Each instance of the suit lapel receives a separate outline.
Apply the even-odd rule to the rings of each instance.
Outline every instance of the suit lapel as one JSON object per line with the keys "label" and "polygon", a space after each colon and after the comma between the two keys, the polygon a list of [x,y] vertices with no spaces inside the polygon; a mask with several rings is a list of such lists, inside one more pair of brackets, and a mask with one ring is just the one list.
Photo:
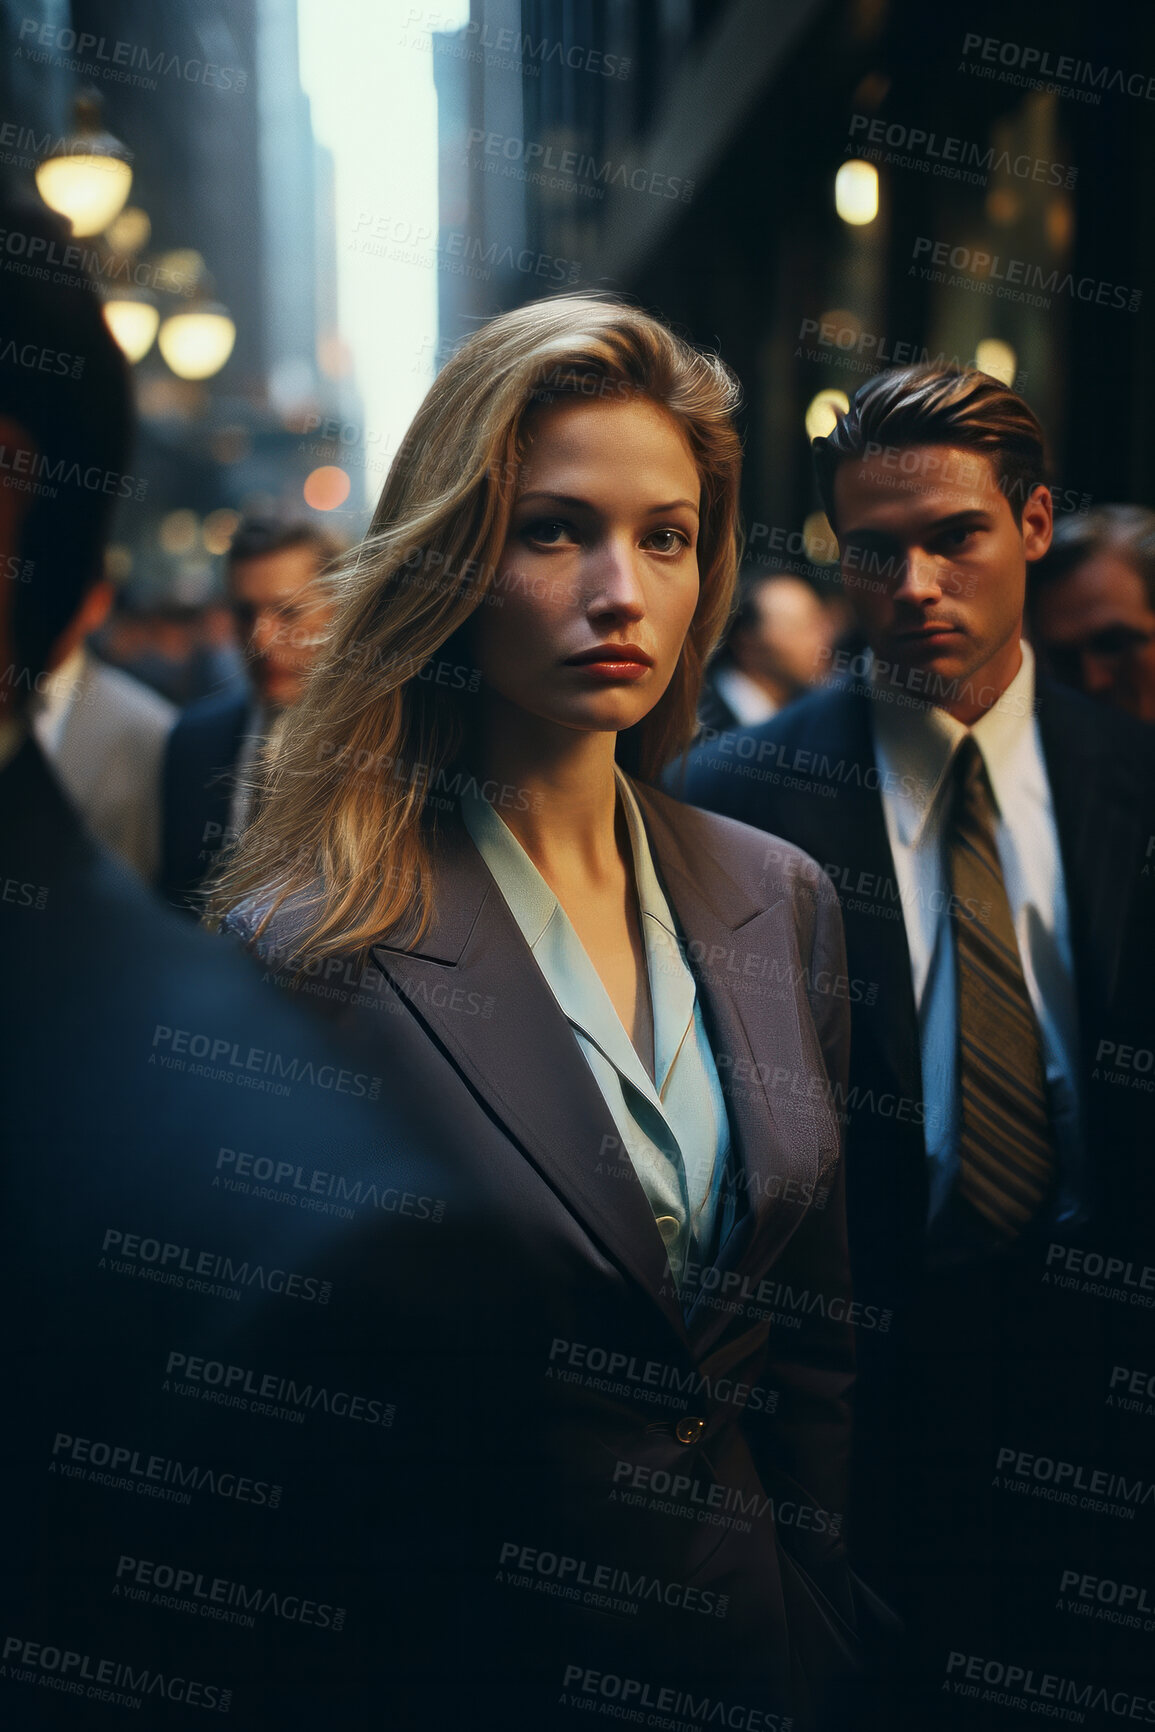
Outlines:
{"label": "suit lapel", "polygon": [[[439,834],[433,858],[437,905],[431,927],[415,953],[375,945],[372,954],[389,979],[545,1179],[603,1247],[654,1298],[683,1342],[687,1339],[680,1305],[669,1284],[666,1254],[647,1199],[619,1142],[617,1127],[570,1028],[509,909],[456,812]],[[617,1181],[605,1175],[606,1166],[629,1169]]]}
{"label": "suit lapel", "polygon": [[[746,1206],[714,1260],[719,1269],[762,1271],[772,1266],[805,1214],[803,1200],[838,1158],[838,1126],[829,1103],[810,1086],[823,1073],[821,1053],[809,1022],[798,1017],[806,983],[798,981],[793,903],[785,895],[771,906],[736,884],[705,838],[702,816],[642,786],[635,786],[664,886],[685,938],[727,1104],[732,1133],[735,1180]],[[698,1303],[691,1318],[696,1345],[704,1352],[732,1327],[727,1313]],[[768,1328],[768,1321],[747,1334]]]}

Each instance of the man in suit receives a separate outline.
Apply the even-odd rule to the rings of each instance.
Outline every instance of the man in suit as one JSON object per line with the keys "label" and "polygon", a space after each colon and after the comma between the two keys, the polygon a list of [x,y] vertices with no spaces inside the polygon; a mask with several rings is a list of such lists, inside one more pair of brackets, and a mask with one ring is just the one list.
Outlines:
{"label": "man in suit", "polygon": [[305,521],[252,519],[239,526],[228,554],[227,587],[248,671],[250,691],[212,693],[187,707],[172,730],[164,765],[163,788],[161,889],[170,901],[183,908],[195,907],[200,886],[214,871],[220,851],[244,826],[261,755],[281,713],[300,699],[310,670],[324,643],[334,604],[323,577],[344,546],[327,530]]}
{"label": "man in suit", "polygon": [[[1138,1459],[1138,1431],[1122,1432],[1106,1398],[1112,1368],[1142,1357],[1126,1293],[1059,1296],[1051,1283],[1110,1254],[1124,1269],[1151,1221],[1150,1102],[1130,1061],[1153,1050],[1148,971],[1155,900],[1149,866],[1155,750],[1148,730],[1037,676],[1022,624],[1027,567],[1045,555],[1053,526],[1041,428],[1025,403],[985,374],[911,368],[871,379],[815,455],[822,496],[839,541],[844,584],[870,646],[834,689],[813,695],[760,728],[721,736],[697,749],[679,783],[687,800],[755,824],[813,854],[838,889],[846,925],[853,1024],[848,1094],[848,1205],[856,1297],[895,1310],[895,1330],[861,1342],[856,1527],[861,1545],[904,1604],[912,1630],[911,1667],[903,1678],[927,1724],[985,1725],[990,1709],[970,1700],[967,1667],[975,1655],[1098,1665],[1108,1650],[1055,1605],[1063,1558],[1125,1559],[1134,1527],[1071,1499],[1031,1503],[1033,1461],[1061,1459],[1109,1473]],[[1126,1672],[1136,1661],[1125,1647],[1114,1663]]]}
{"label": "man in suit", "polygon": [[788,573],[750,570],[741,575],[738,606],[723,643],[707,671],[699,713],[703,726],[720,731],[763,723],[820,681],[827,672],[834,635],[832,611],[809,583]]}

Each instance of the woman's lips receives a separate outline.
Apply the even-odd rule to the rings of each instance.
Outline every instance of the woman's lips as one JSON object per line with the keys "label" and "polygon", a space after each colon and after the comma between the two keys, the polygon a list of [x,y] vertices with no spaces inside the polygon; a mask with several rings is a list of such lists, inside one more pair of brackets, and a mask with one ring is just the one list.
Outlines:
{"label": "woman's lips", "polygon": [[653,665],[653,659],[638,646],[630,644],[623,645],[607,644],[597,646],[566,659],[565,665],[573,668],[594,679],[607,683],[622,681],[638,681]]}

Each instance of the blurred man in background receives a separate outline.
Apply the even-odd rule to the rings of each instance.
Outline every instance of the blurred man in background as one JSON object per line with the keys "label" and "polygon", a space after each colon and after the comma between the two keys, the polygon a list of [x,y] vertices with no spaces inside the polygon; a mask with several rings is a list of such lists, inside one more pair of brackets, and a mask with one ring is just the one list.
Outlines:
{"label": "blurred man in background", "polygon": [[702,726],[720,731],[759,725],[825,677],[836,627],[832,611],[809,583],[788,573],[746,571],[740,581],[738,607],[724,641],[707,674],[699,715]]}
{"label": "blurred man in background", "polygon": [[61,783],[97,839],[152,883],[158,871],[161,775],[167,741],[177,715],[176,707],[132,674],[107,664],[89,647],[89,636],[101,626],[113,603],[114,587],[106,578],[94,584],[69,628],[55,647],[32,706],[32,726]]}
{"label": "blurred man in background", "polygon": [[1155,512],[1137,506],[1108,505],[1058,521],[1049,553],[1033,570],[1030,594],[1030,616],[1034,640],[1055,676],[1091,697],[1108,702],[1147,722],[1155,722]]}
{"label": "blurred man in background", "polygon": [[161,889],[178,906],[193,909],[201,886],[214,870],[221,850],[243,828],[248,813],[253,776],[280,714],[299,700],[313,665],[325,642],[334,607],[324,576],[345,549],[335,537],[309,522],[253,519],[240,524],[228,555],[227,587],[252,689],[238,693],[234,687],[191,704],[181,715],[171,735],[164,769]]}

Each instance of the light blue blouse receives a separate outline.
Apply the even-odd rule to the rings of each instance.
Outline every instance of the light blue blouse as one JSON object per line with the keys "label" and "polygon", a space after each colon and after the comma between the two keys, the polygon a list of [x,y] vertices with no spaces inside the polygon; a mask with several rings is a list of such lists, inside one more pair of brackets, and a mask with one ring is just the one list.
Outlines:
{"label": "light blue blouse", "polygon": [[624,774],[615,772],[631,845],[654,1020],[654,1081],[649,1077],[598,974],[559,901],[493,806],[471,788],[461,797],[462,818],[567,1019],[617,1126],[621,1149],[583,1151],[584,1157],[611,1168],[624,1150],[650,1202],[675,1282],[679,1287],[687,1259],[710,1263],[735,1218],[735,1189],[726,1183],[730,1154],[730,1134],[724,1099],[698,1001],[696,983],[684,956],[677,926],[655,872],[641,814]]}

